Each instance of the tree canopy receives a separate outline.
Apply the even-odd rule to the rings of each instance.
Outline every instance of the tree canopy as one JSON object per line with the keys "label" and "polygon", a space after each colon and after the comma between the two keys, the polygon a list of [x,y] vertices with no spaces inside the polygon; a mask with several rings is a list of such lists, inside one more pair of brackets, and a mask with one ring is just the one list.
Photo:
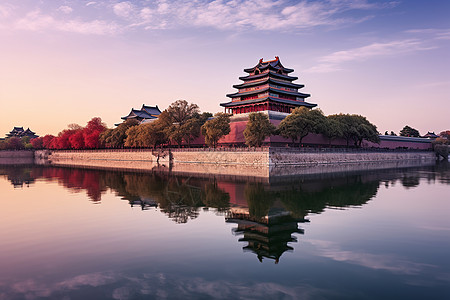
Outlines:
{"label": "tree canopy", "polygon": [[311,109],[304,107],[298,107],[293,110],[292,113],[282,120],[277,130],[280,135],[286,138],[291,139],[294,144],[298,139],[301,145],[303,138],[307,136],[310,133],[321,133],[325,125],[326,119],[323,113],[320,109]]}
{"label": "tree canopy", "polygon": [[275,132],[275,126],[270,122],[268,117],[266,114],[259,112],[249,113],[249,119],[246,125],[244,132],[245,142],[248,146],[252,147],[260,147],[265,138],[271,135]]}
{"label": "tree canopy", "polygon": [[205,141],[209,146],[216,147],[218,140],[222,137],[226,135],[231,132],[230,125],[230,118],[229,114],[223,113],[215,113],[214,118],[205,122],[201,128],[202,133],[205,137]]}
{"label": "tree canopy", "polygon": [[371,123],[364,117],[360,115],[350,114],[336,114],[334,115],[330,115],[329,118],[336,121],[340,124],[341,130],[340,137],[345,139],[348,147],[350,141],[353,141],[354,146],[361,146],[363,140],[365,140],[376,143],[379,143],[379,135],[376,126]]}
{"label": "tree canopy", "polygon": [[400,132],[400,136],[411,137],[420,137],[420,135],[419,131],[407,125],[403,127],[403,128]]}

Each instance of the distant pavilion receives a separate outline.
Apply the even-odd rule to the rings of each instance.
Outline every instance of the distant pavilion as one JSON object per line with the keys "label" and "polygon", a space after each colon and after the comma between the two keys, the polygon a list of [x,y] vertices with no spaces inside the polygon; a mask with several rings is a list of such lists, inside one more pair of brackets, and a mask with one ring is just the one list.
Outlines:
{"label": "distant pavilion", "polygon": [[36,138],[39,136],[32,131],[28,128],[25,130],[24,131],[23,127],[14,127],[12,131],[11,131],[7,134],[6,135],[7,138],[16,137],[20,138],[25,137],[30,137],[30,139]]}
{"label": "distant pavilion", "polygon": [[161,112],[157,105],[155,106],[148,106],[144,104],[143,104],[141,110],[131,109],[131,112],[126,116],[120,118],[125,121],[129,120],[134,119],[141,123],[146,123],[153,120],[157,119]]}
{"label": "distant pavilion", "polygon": [[282,65],[277,55],[274,60],[268,61],[261,59],[257,65],[252,68],[244,69],[249,75],[238,78],[245,82],[232,86],[239,91],[232,94],[228,94],[227,97],[231,98],[231,102],[219,104],[224,107],[226,112],[236,114],[247,113],[261,111],[274,111],[278,112],[289,113],[297,107],[304,106],[310,108],[317,106],[317,104],[308,103],[304,100],[311,95],[299,92],[297,91],[305,85],[293,83],[298,77],[287,75],[295,70],[286,68]]}

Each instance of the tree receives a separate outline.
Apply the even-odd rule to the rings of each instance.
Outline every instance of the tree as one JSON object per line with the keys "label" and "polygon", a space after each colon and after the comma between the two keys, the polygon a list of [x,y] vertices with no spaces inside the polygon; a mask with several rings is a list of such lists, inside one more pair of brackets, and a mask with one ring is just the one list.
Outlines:
{"label": "tree", "polygon": [[275,127],[270,121],[267,115],[260,112],[254,112],[249,114],[249,119],[247,123],[244,131],[245,143],[250,147],[260,147],[265,138],[271,135],[275,132]]}
{"label": "tree", "polygon": [[166,110],[169,115],[171,119],[172,123],[178,123],[179,125],[183,125],[186,121],[194,116],[194,114],[199,113],[199,108],[197,104],[192,104],[194,103],[189,104],[186,100],[177,100],[169,106]]}
{"label": "tree", "polygon": [[83,131],[84,130],[77,130],[70,136],[69,140],[71,145],[73,149],[83,149],[85,146]]}
{"label": "tree", "polygon": [[204,125],[201,127],[202,133],[205,137],[205,141],[211,148],[211,146],[215,148],[219,139],[231,132],[230,125],[230,115],[225,113],[216,113],[213,119],[206,121]]}
{"label": "tree", "polygon": [[396,132],[391,131],[390,134],[392,136],[398,136],[394,133]]}
{"label": "tree", "polygon": [[325,117],[320,109],[315,109],[311,110],[305,107],[298,107],[292,111],[292,113],[282,120],[277,130],[281,136],[291,139],[294,144],[298,138],[301,145],[304,136],[305,137],[310,133],[321,133],[324,129],[325,124],[326,120]]}
{"label": "tree", "polygon": [[439,134],[440,136],[440,137],[450,140],[450,130],[445,130],[447,131],[443,131]]}
{"label": "tree", "polygon": [[367,140],[375,143],[379,143],[379,137],[378,132],[376,126],[371,123],[364,117],[360,115],[348,114],[337,114],[335,115],[330,115],[329,118],[337,121],[340,125],[342,131],[340,137],[346,139],[347,145],[348,147],[350,141],[353,141],[354,146],[361,146],[363,140]]}
{"label": "tree", "polygon": [[100,134],[107,129],[105,125],[99,117],[94,117],[88,122],[86,127],[83,130],[83,132],[85,148],[99,148],[100,144],[101,144],[100,139]]}
{"label": "tree", "polygon": [[[65,129],[59,133],[55,140],[55,144],[58,150],[59,149],[65,149],[74,148],[70,141],[71,136],[75,134],[76,132],[76,130]],[[80,131],[82,130],[77,130]]]}
{"label": "tree", "polygon": [[30,142],[32,145],[34,149],[42,149],[43,147],[43,137],[40,137],[32,139],[31,138]]}
{"label": "tree", "polygon": [[191,119],[187,120],[185,124],[183,124],[181,130],[183,134],[183,138],[190,148],[190,145],[191,141],[200,136],[201,131],[201,127],[211,116],[212,118],[212,114],[208,112],[205,112],[201,114],[195,113]]}
{"label": "tree", "polygon": [[53,141],[55,138],[55,136],[51,135],[45,135],[43,138],[43,147],[47,149],[53,149]]}
{"label": "tree", "polygon": [[141,125],[137,125],[139,126],[133,126],[129,128],[126,132],[126,137],[127,135],[124,145],[126,147],[140,147],[141,145],[140,141],[139,140],[139,135],[141,127]]}
{"label": "tree", "polygon": [[190,130],[195,129],[196,125],[194,121],[189,121],[199,115],[199,107],[195,104],[190,104],[185,100],[177,100],[168,107],[159,117],[162,121],[162,122],[167,124],[165,131],[166,134],[169,139],[175,142],[180,146],[181,146],[183,139],[190,136]]}
{"label": "tree", "polygon": [[164,131],[164,125],[158,120],[149,123],[140,125],[141,129],[138,138],[140,140],[140,144],[144,147],[150,147],[155,148],[159,145],[164,144],[167,140],[166,135]]}
{"label": "tree", "polygon": [[21,140],[20,138],[16,137],[11,137],[7,139],[7,147],[8,149],[17,150],[24,149],[24,145]]}
{"label": "tree", "polygon": [[335,119],[330,117],[326,117],[326,120],[322,129],[321,132],[324,136],[328,138],[329,142],[329,146],[331,146],[331,143],[333,139],[337,138],[342,137],[343,133],[343,130],[341,124]]}
{"label": "tree", "polygon": [[420,137],[420,135],[419,131],[407,125],[403,127],[403,128],[400,132],[400,136],[411,137]]}
{"label": "tree", "polygon": [[107,133],[106,132],[103,136],[102,134],[102,141],[103,139],[106,146],[113,148],[119,148],[124,146],[125,140],[127,137],[126,131],[131,127],[136,126],[140,123],[138,121],[134,119],[130,119],[122,123],[112,130],[109,134]]}

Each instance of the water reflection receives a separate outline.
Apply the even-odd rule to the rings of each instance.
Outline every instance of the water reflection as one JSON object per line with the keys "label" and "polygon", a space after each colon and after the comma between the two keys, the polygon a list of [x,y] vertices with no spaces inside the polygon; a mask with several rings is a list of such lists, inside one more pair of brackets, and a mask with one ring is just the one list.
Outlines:
{"label": "water reflection", "polygon": [[418,187],[422,177],[430,182],[437,180],[442,183],[450,184],[450,175],[448,164],[439,164],[432,170],[425,168],[402,170],[389,170],[356,174],[322,180],[299,178],[286,182],[267,183],[243,181],[239,182],[215,178],[204,179],[191,177],[173,176],[167,173],[141,173],[58,167],[26,166],[5,166],[0,168],[0,175],[4,175],[15,187],[30,187],[37,180],[55,181],[73,193],[85,192],[93,203],[100,203],[103,195],[106,191],[111,190],[122,199],[128,201],[131,207],[141,207],[143,211],[157,208],[176,223],[185,223],[198,217],[202,209],[209,209],[224,217],[226,222],[236,224],[233,233],[239,237],[238,241],[244,243],[243,250],[254,253],[259,261],[266,259],[274,260],[276,264],[284,252],[293,250],[292,243],[298,242],[298,235],[303,234],[303,229],[297,227],[299,223],[308,222],[307,215],[312,214],[319,214],[328,208],[342,209],[348,207],[363,206],[376,195],[381,183],[386,187],[392,186],[399,182],[407,189]]}

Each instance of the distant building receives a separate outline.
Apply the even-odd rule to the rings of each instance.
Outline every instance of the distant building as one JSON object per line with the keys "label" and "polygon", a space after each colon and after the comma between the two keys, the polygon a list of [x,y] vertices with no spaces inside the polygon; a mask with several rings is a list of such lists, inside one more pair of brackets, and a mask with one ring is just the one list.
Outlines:
{"label": "distant building", "polygon": [[35,133],[28,128],[25,130],[24,131],[23,127],[14,127],[12,131],[11,131],[7,134],[6,135],[7,138],[14,137],[22,138],[23,137],[30,137],[30,139],[36,138],[39,136],[35,134]]}
{"label": "distant building", "polygon": [[261,111],[271,111],[289,113],[296,107],[303,106],[312,108],[318,105],[306,102],[305,99],[311,95],[298,92],[305,85],[292,83],[299,78],[287,75],[295,70],[286,68],[282,65],[278,56],[273,60],[264,62],[262,58],[254,68],[243,69],[248,75],[243,77],[239,77],[244,83],[232,86],[238,89],[238,92],[226,95],[233,101],[219,104],[229,113],[237,114]]}
{"label": "distant building", "polygon": [[437,135],[433,132],[429,132],[422,137],[424,138],[428,138],[435,139],[439,137],[439,135]]}
{"label": "distant building", "polygon": [[157,105],[155,106],[148,106],[144,104],[143,104],[141,110],[131,109],[131,112],[126,116],[120,118],[125,121],[132,119],[134,119],[142,123],[146,123],[153,120],[157,119],[161,112]]}

